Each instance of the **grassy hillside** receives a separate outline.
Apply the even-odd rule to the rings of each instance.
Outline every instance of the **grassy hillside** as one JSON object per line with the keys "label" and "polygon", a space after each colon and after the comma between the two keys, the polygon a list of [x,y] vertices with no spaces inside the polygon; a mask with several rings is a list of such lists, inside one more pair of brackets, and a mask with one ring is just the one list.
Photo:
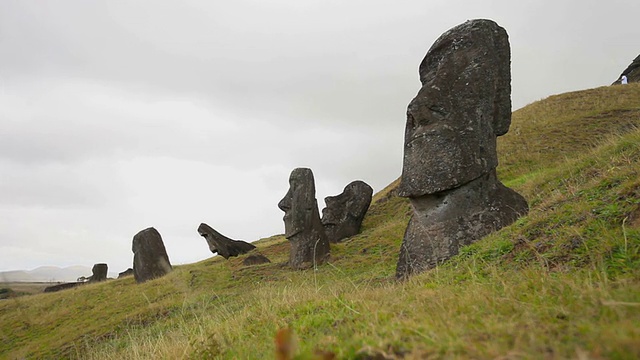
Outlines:
{"label": "grassy hillside", "polygon": [[288,341],[282,332],[278,342],[284,346],[295,345],[296,358],[350,358],[373,359],[416,358],[640,358],[640,98],[640,83],[557,95],[530,105],[514,113],[511,132],[499,140],[500,179],[523,194],[531,204],[530,215],[462,250],[460,255],[444,265],[399,284],[393,278],[400,244],[410,213],[408,202],[394,195],[395,183],[376,195],[365,220],[362,233],[332,248],[330,263],[313,270],[295,271],[287,269],[288,243],[281,235],[257,241],[258,251],[271,259],[273,263],[244,268],[241,257],[227,261],[219,257],[180,267],[166,277],[137,286],[131,278],[84,286],[63,292],[22,297],[0,302],[0,358],[76,358],[99,359],[145,358],[275,358],[274,340],[279,329],[290,329],[294,339]]}

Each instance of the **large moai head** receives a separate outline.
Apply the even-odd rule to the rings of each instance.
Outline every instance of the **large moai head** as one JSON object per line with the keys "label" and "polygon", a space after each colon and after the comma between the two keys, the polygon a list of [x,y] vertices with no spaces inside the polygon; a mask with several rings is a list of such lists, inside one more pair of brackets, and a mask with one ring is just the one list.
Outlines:
{"label": "large moai head", "polygon": [[369,185],[362,181],[357,180],[350,183],[346,186],[341,194],[334,196],[330,196],[325,198],[326,207],[322,210],[322,223],[328,238],[330,242],[337,242],[358,233],[363,220],[372,200],[373,190]]}
{"label": "large moai head", "polygon": [[132,244],[132,250],[134,254],[133,271],[136,282],[140,283],[160,277],[172,271],[172,267],[169,260],[165,247],[160,234],[155,228],[151,227],[139,232],[134,236]]}
{"label": "large moai head", "polygon": [[510,224],[528,211],[527,199],[500,183],[496,176],[497,159],[496,138],[508,131],[511,120],[510,79],[510,48],[506,31],[491,20],[471,20],[453,28],[440,36],[429,50],[419,68],[422,87],[408,106],[403,167],[399,195],[410,198],[413,214],[404,235],[396,272],[398,279],[431,268],[457,254],[461,246],[468,245],[495,231]]}
{"label": "large moai head", "polygon": [[285,226],[285,237],[290,238],[303,231],[312,227],[314,215],[318,216],[317,203],[315,196],[315,186],[313,174],[310,168],[296,168],[290,173],[289,183],[290,187],[284,198],[278,203],[278,207],[285,212],[284,220]]}
{"label": "large moai head", "polygon": [[497,166],[496,137],[508,132],[511,120],[510,51],[507,32],[491,20],[471,20],[453,28],[440,36],[428,51],[419,68],[422,87],[409,105],[407,111],[403,168],[399,193],[403,197],[417,197],[457,187],[481,176]]}

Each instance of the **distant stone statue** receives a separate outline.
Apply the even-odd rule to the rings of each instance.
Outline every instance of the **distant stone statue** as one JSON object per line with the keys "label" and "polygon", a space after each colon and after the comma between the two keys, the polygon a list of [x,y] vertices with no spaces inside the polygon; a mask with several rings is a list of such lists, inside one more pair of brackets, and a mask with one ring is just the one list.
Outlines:
{"label": "distant stone statue", "polygon": [[108,271],[108,267],[106,263],[98,263],[93,266],[92,271],[92,276],[88,279],[90,283],[91,282],[96,282],[105,281],[107,278]]}
{"label": "distant stone statue", "polygon": [[129,276],[133,276],[133,268],[128,268],[128,269],[124,271],[119,273],[118,275],[118,279],[120,279]]}
{"label": "distant stone statue", "polygon": [[241,254],[244,254],[256,248],[254,245],[244,241],[231,239],[219,233],[205,223],[201,223],[197,230],[199,234],[205,238],[210,250],[213,254],[217,253],[226,259],[230,257],[235,257]]}
{"label": "distant stone statue", "polygon": [[624,84],[631,83],[640,82],[640,56],[639,54],[625,70],[624,69],[620,77],[611,85],[620,84]]}
{"label": "distant stone statue", "polygon": [[433,44],[420,65],[419,71],[422,88],[408,106],[403,165],[399,195],[410,199],[413,213],[402,242],[396,275],[400,278],[428,269],[457,254],[460,247],[475,242],[486,235],[511,223],[528,211],[527,202],[522,196],[500,183],[496,176],[497,157],[496,138],[508,131],[511,122],[510,49],[507,32],[491,20],[470,20],[447,31]]}
{"label": "distant stone statue", "polygon": [[334,196],[330,196],[325,198],[326,207],[322,210],[322,217],[321,221],[326,233],[328,240],[334,244],[344,239],[359,233],[362,222],[371,202],[373,190],[369,185],[362,181],[353,181],[346,186],[341,194]]}
{"label": "distant stone statue", "polygon": [[328,259],[330,252],[330,246],[320,219],[315,192],[314,176],[310,168],[297,168],[292,171],[289,180],[290,187],[284,198],[279,202],[278,207],[284,212],[285,236],[290,242],[291,246],[290,251],[289,265],[295,269],[303,269],[323,263]]}
{"label": "distant stone statue", "polygon": [[133,271],[136,282],[140,283],[163,276],[172,271],[172,267],[169,260],[165,247],[160,234],[155,228],[151,227],[137,233],[133,239],[132,250],[134,254]]}

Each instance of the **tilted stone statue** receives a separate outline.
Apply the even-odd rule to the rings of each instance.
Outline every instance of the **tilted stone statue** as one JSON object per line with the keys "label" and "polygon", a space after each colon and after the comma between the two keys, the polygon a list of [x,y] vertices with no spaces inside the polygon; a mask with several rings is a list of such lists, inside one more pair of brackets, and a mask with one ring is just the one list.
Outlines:
{"label": "tilted stone statue", "polygon": [[155,228],[151,227],[137,233],[133,239],[132,250],[134,254],[133,271],[136,282],[140,283],[163,276],[172,271],[172,267],[169,260],[165,247],[160,234]]}
{"label": "tilted stone statue", "polygon": [[292,268],[299,269],[307,268],[325,262],[329,256],[330,252],[329,242],[327,238],[320,219],[315,192],[315,185],[312,171],[307,168],[297,168],[292,171],[289,180],[290,187],[284,198],[279,202],[278,207],[284,212],[285,236],[291,243],[289,264]]}
{"label": "tilted stone statue", "polygon": [[128,276],[132,276],[134,274],[133,272],[133,268],[129,268],[124,271],[119,273],[118,275],[118,279],[120,279]]}
{"label": "tilted stone statue", "polygon": [[94,265],[92,269],[92,275],[89,279],[89,282],[97,282],[104,281],[107,279],[108,269],[108,265],[105,263],[99,263]]}
{"label": "tilted stone statue", "polygon": [[471,20],[453,28],[440,36],[428,51],[419,68],[422,87],[408,106],[403,165],[399,195],[410,199],[414,211],[403,239],[396,274],[400,278],[432,267],[458,253],[459,247],[475,242],[486,235],[511,223],[529,210],[526,200],[519,194],[503,185],[496,177],[497,158],[496,138],[507,133],[511,121],[510,48],[506,31],[491,20]]}
{"label": "tilted stone statue", "polygon": [[199,234],[205,238],[211,252],[215,254],[217,253],[226,259],[237,256],[241,254],[244,254],[256,248],[255,246],[245,241],[235,240],[229,238],[219,233],[205,223],[201,223],[197,230]]}
{"label": "tilted stone statue", "polygon": [[359,233],[362,222],[371,202],[373,190],[369,185],[362,181],[357,180],[350,183],[346,186],[341,194],[334,196],[330,196],[325,198],[326,207],[322,210],[322,217],[321,221],[326,233],[328,240],[334,244],[344,239]]}

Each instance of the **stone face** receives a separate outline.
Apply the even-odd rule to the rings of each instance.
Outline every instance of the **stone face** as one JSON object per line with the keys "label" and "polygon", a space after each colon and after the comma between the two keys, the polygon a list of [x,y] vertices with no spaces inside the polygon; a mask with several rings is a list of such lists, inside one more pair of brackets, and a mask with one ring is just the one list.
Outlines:
{"label": "stone face", "polygon": [[215,254],[217,253],[226,259],[233,256],[234,257],[248,252],[256,248],[255,246],[245,241],[235,240],[229,238],[219,233],[205,223],[201,223],[197,230],[199,234],[205,238],[208,244],[210,251]]}
{"label": "stone face", "polygon": [[359,233],[362,222],[371,202],[373,190],[369,185],[362,181],[353,181],[346,186],[341,194],[324,198],[326,206],[322,212],[322,217],[321,221],[328,239],[331,242],[336,243],[344,239]]}
{"label": "stone face", "polygon": [[422,87],[408,106],[402,176],[398,194],[407,197],[415,197],[454,188],[477,178],[497,166],[496,137],[507,132],[511,122],[510,77],[510,50],[506,31],[490,20],[474,20],[455,27],[442,35],[429,50],[421,64],[419,70]]}
{"label": "stone face", "polygon": [[141,231],[135,235],[133,239],[132,250],[134,254],[133,271],[136,282],[140,283],[163,276],[172,271],[172,267],[169,260],[167,253],[160,234],[155,228],[151,227]]}
{"label": "stone face", "polygon": [[92,271],[92,275],[89,279],[90,282],[96,282],[105,281],[107,278],[108,269],[108,265],[105,263],[98,263],[93,266]]}
{"label": "stone face", "polygon": [[410,198],[413,214],[403,238],[396,274],[400,278],[428,269],[458,253],[459,247],[473,243],[484,236],[509,224],[528,211],[528,205],[523,197],[500,183],[496,176],[495,169],[497,165],[496,138],[508,131],[511,122],[510,77],[510,48],[506,31],[491,20],[472,20],[448,30],[432,45],[419,68],[422,87],[408,106],[403,167],[399,195]]}
{"label": "stone face", "polygon": [[284,212],[285,236],[291,243],[289,265],[295,269],[304,269],[325,262],[329,256],[330,252],[329,243],[320,219],[315,192],[315,185],[312,171],[307,168],[297,168],[292,171],[289,181],[290,187],[284,198],[279,202],[278,207]]}
{"label": "stone face", "polygon": [[635,58],[629,66],[622,72],[620,76],[613,84],[621,84],[621,79],[623,75],[627,76],[627,80],[629,83],[634,82],[640,82],[640,55]]}

